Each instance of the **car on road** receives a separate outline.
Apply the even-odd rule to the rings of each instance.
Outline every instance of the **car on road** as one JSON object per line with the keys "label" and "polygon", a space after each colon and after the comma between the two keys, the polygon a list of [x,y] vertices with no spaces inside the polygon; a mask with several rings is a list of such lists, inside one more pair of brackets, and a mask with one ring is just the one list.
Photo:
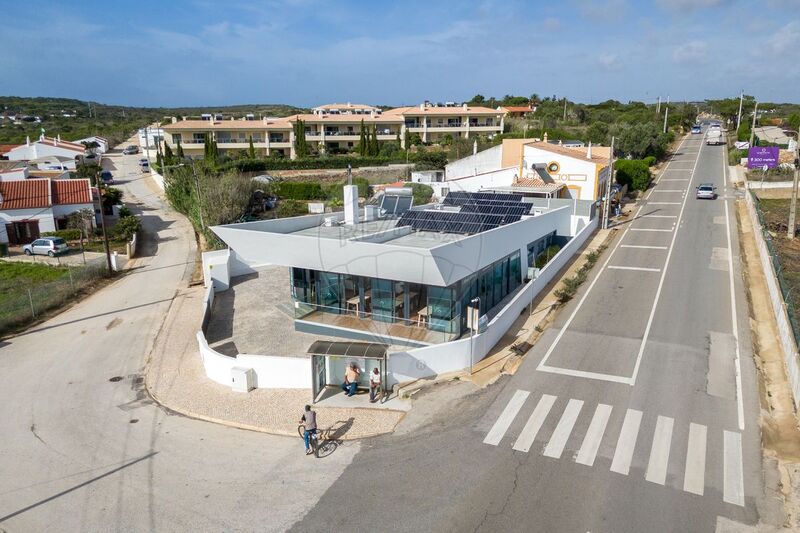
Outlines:
{"label": "car on road", "polygon": [[123,154],[128,155],[135,154],[139,153],[139,149],[137,146],[133,145],[129,145],[123,150]]}
{"label": "car on road", "polygon": [[701,126],[699,125],[693,125],[691,129],[691,133],[694,134],[700,134],[701,132]]}
{"label": "car on road", "polygon": [[23,246],[23,252],[27,255],[47,255],[51,257],[70,251],[67,243],[63,238],[57,237],[43,237]]}
{"label": "car on road", "polygon": [[142,172],[146,172],[150,170],[149,159],[147,158],[141,158],[138,160],[138,164]]}
{"label": "car on road", "polygon": [[113,176],[111,172],[107,170],[103,170],[100,174],[100,177],[103,183],[109,185],[114,184],[114,181]]}
{"label": "car on road", "polygon": [[716,199],[717,195],[716,192],[716,188],[713,184],[709,183],[702,183],[697,187],[696,192],[696,199]]}

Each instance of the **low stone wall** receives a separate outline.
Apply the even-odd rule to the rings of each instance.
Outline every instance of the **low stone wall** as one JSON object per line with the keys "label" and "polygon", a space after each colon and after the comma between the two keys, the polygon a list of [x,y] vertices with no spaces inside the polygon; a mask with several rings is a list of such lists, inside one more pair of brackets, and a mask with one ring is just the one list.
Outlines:
{"label": "low stone wall", "polygon": [[770,258],[770,254],[763,236],[763,230],[756,209],[752,193],[745,194],[747,208],[753,228],[753,233],[759,253],[762,268],[764,273],[772,304],[773,313],[778,327],[780,344],[783,350],[786,367],[794,398],[795,406],[800,408],[800,367],[798,349],[780,288],[779,283]]}

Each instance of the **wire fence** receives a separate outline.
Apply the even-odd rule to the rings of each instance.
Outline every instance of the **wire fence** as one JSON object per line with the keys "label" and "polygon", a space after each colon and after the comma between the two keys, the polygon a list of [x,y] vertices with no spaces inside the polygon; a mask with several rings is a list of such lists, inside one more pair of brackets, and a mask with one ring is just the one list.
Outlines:
{"label": "wire fence", "polygon": [[[753,191],[750,191],[761,228],[762,235],[767,247],[772,265],[777,277],[779,286],[796,343],[800,347],[800,325],[798,322],[795,302],[792,293],[796,286],[788,282],[784,274],[784,270],[781,264],[780,258],[771,234],[768,230],[768,225],[761,207],[760,200]],[[800,294],[795,294],[794,297],[800,297]]]}
{"label": "wire fence", "polygon": [[4,284],[0,284],[0,335],[25,325],[39,318],[46,312],[69,303],[81,292],[89,288],[100,279],[107,277],[108,273],[105,258],[88,262],[84,265],[68,265],[51,267],[62,271],[58,277],[49,281],[37,282],[22,278],[18,280],[6,280]]}

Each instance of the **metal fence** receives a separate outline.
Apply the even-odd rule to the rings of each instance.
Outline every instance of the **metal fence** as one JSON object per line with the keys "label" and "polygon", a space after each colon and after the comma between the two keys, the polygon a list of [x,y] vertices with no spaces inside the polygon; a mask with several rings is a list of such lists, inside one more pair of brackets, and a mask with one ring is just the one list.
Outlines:
{"label": "metal fence", "polygon": [[15,328],[23,326],[42,316],[47,311],[65,305],[75,298],[77,294],[108,274],[105,258],[88,262],[84,265],[66,265],[58,267],[64,273],[59,277],[51,281],[38,283],[28,282],[22,282],[18,285],[4,288],[0,297],[0,335]]}
{"label": "metal fence", "polygon": [[791,294],[796,287],[788,283],[783,273],[783,269],[777,251],[773,242],[773,237],[767,229],[767,224],[760,204],[760,200],[753,191],[748,191],[752,196],[753,202],[761,227],[761,232],[769,253],[771,263],[777,278],[779,287],[787,313],[796,344],[800,347],[800,324],[798,324],[795,302]]}

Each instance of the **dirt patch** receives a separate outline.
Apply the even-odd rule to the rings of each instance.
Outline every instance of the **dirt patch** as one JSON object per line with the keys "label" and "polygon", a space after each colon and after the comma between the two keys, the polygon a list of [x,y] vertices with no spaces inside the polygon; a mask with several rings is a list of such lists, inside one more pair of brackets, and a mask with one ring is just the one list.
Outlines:
{"label": "dirt patch", "polygon": [[752,335],[754,360],[759,380],[759,399],[762,413],[760,419],[765,476],[768,480],[771,475],[777,479],[765,487],[767,499],[779,501],[784,514],[783,523],[778,525],[792,528],[800,526],[800,430],[785,366],[769,294],[753,234],[753,228],[744,202],[740,201],[737,205],[743,268],[746,282]]}
{"label": "dirt patch", "polygon": [[122,319],[118,318],[115,318],[107,324],[105,330],[109,330],[113,328],[122,323]]}

